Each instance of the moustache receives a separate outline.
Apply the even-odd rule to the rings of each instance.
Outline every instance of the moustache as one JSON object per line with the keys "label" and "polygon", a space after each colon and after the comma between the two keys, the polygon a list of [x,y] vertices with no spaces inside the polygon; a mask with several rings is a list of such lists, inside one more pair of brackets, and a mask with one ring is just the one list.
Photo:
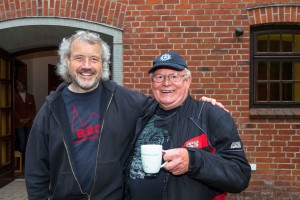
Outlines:
{"label": "moustache", "polygon": [[91,69],[82,68],[76,71],[79,73],[87,73],[94,74],[95,72],[95,70]]}

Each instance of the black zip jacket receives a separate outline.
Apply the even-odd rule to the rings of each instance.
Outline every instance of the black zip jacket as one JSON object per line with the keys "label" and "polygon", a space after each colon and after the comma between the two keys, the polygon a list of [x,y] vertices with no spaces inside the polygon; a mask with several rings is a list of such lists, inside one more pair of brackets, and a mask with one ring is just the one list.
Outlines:
{"label": "black zip jacket", "polygon": [[[163,200],[174,200],[178,199],[191,200],[198,200],[225,199],[227,192],[232,193],[238,193],[247,188],[251,175],[251,169],[244,152],[242,142],[240,138],[234,121],[230,114],[217,106],[212,106],[211,104],[195,100],[188,96],[184,103],[177,112],[173,121],[167,125],[170,133],[172,133],[171,138],[171,148],[178,148],[183,147],[188,149],[189,155],[189,169],[187,173],[179,176],[175,176],[169,173],[165,182]],[[157,104],[150,107],[145,116],[138,120],[136,132],[136,138],[146,125],[147,121],[151,118],[158,106]],[[130,192],[127,184],[126,193],[126,199],[130,199]],[[129,169],[130,164],[126,165]]]}
{"label": "black zip jacket", "polygon": [[75,169],[75,156],[72,146],[73,144],[69,121],[64,102],[61,96],[61,90],[68,85],[64,84],[60,85],[57,90],[48,96],[46,100],[35,119],[31,130],[26,153],[26,160],[25,177],[28,196],[29,200],[47,200],[45,199],[58,200],[66,199],[73,200],[83,200],[87,199],[102,200],[121,200],[124,182],[123,177],[124,163],[130,152],[129,146],[132,142],[137,118],[143,114],[143,113],[153,100],[142,93],[138,92],[119,86],[114,81],[105,81],[99,84],[103,84],[103,89],[101,97],[101,107],[100,116],[102,117],[101,128],[97,152],[96,167],[92,189],[90,193],[83,193],[80,185],[77,179],[77,173]]}

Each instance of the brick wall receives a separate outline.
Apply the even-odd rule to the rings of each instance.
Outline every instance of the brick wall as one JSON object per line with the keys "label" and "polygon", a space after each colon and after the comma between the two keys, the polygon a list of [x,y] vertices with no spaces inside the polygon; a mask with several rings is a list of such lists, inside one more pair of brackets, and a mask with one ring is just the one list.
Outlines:
{"label": "brick wall", "polygon": [[[192,72],[193,78],[191,93],[196,99],[204,95],[210,96],[222,102],[231,113],[236,121],[241,136],[244,142],[247,155],[250,162],[257,164],[257,170],[253,172],[249,188],[241,194],[230,194],[228,199],[298,199],[300,192],[300,125],[299,110],[294,110],[292,115],[282,110],[273,111],[263,110],[249,110],[249,82],[250,26],[281,22],[299,25],[300,19],[300,5],[298,0],[273,0],[271,4],[269,0],[88,0],[80,0],[76,1],[66,0],[32,1],[28,0],[0,1],[0,21],[18,18],[33,17],[50,17],[73,18],[107,25],[123,29],[124,57],[124,86],[136,89],[149,94],[150,86],[147,71],[151,67],[151,62],[156,56],[165,51],[177,51],[185,58]],[[244,28],[244,36],[236,37],[234,32],[237,27]]]}
{"label": "brick wall", "polygon": [[[124,82],[125,86],[139,89],[144,92],[149,93],[149,79],[146,72],[155,56],[165,51],[177,51],[186,59],[193,74],[193,83],[191,87],[191,93],[195,98],[199,98],[203,95],[209,95],[221,101],[230,111],[236,120],[240,135],[243,140],[249,161],[257,165],[257,170],[253,172],[249,188],[244,192],[238,195],[230,194],[228,199],[298,199],[300,195],[300,141],[299,110],[259,110],[249,110],[249,84],[250,26],[263,24],[283,22],[287,23],[294,22],[299,25],[300,19],[300,5],[292,1],[277,1],[277,3],[270,3],[266,1],[216,0],[201,1],[153,0],[142,4],[132,2],[127,8],[124,26],[124,71],[125,77]],[[234,32],[237,27],[244,28],[244,36],[236,37]]]}

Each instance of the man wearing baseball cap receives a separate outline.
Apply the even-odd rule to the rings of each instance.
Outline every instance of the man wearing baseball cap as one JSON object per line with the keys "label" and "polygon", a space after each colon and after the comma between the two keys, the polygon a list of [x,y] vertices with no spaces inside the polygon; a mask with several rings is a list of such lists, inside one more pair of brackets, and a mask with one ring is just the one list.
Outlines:
{"label": "man wearing baseball cap", "polygon": [[[191,74],[185,61],[177,52],[167,52],[160,55],[153,61],[153,65],[149,72],[151,79],[153,95],[157,102],[147,110],[144,116],[137,121],[136,136],[134,149],[130,157],[126,195],[127,199],[132,199],[155,200],[162,199],[167,200],[180,199],[189,200],[200,199],[207,200],[211,199],[216,200],[221,200],[226,198],[226,193],[239,193],[247,188],[251,175],[251,169],[244,152],[243,148],[243,144],[240,138],[234,121],[230,114],[221,108],[192,98],[189,93],[189,89],[192,79]],[[142,167],[140,147],[145,144],[157,144],[162,145],[165,152],[163,156],[163,161],[168,163],[156,174],[148,174],[144,172]]]}

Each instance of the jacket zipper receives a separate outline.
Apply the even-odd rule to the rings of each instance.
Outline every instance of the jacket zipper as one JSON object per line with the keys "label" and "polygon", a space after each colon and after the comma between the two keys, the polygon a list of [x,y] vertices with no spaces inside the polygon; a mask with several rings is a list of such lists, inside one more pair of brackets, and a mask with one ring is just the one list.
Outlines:
{"label": "jacket zipper", "polygon": [[[64,135],[62,138],[63,138],[63,142],[67,152],[68,159],[71,169],[73,175],[76,181],[76,183],[77,183],[80,190],[82,194],[87,194],[89,200],[90,198],[88,194],[83,192],[78,180],[76,176],[75,175],[73,167],[71,163],[68,149],[64,139]],[[61,129],[62,131],[63,129],[60,123],[59,124],[59,120],[57,120],[57,117],[56,117],[54,112],[52,111],[54,117],[56,121]]]}
{"label": "jacket zipper", "polygon": [[104,125],[105,117],[109,108],[111,103],[114,96],[114,93],[113,93],[110,99],[104,114],[103,116],[102,125],[101,127],[99,139],[97,151],[96,162],[95,169],[94,178],[91,189],[90,193],[88,195],[88,200],[90,200],[94,186],[95,181],[96,177],[97,168],[98,158],[100,145],[101,141],[102,133]]}

